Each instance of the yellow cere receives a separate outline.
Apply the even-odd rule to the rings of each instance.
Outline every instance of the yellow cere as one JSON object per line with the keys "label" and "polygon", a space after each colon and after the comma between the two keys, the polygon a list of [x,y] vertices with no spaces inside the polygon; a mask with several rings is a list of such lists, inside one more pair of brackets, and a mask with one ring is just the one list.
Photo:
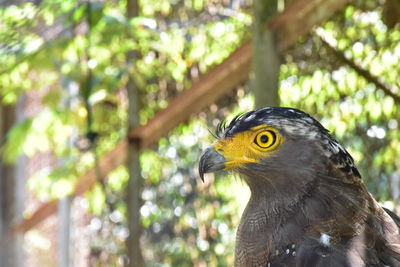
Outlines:
{"label": "yellow cere", "polygon": [[213,146],[215,150],[226,158],[225,167],[225,171],[234,168],[239,167],[243,164],[250,163],[256,163],[261,159],[271,155],[276,149],[284,141],[282,136],[278,130],[268,125],[261,125],[250,128],[249,130],[237,133],[234,136],[221,139],[215,142]]}

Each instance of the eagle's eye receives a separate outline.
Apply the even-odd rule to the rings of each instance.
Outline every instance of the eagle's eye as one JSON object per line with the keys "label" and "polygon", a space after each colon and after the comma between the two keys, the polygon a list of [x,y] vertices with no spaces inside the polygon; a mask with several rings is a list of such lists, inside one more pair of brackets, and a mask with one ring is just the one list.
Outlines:
{"label": "eagle's eye", "polygon": [[274,148],[278,145],[277,135],[275,131],[271,129],[267,129],[269,130],[263,130],[257,133],[254,139],[254,143],[258,146],[259,149],[266,151],[266,150],[270,150]]}

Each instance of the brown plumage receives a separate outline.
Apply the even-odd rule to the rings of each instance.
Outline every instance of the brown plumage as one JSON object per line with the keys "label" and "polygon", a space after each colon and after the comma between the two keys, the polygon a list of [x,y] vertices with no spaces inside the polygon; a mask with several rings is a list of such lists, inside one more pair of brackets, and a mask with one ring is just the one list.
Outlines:
{"label": "brown plumage", "polygon": [[265,108],[250,112],[236,118],[227,126],[219,127],[217,141],[202,154],[199,169],[202,180],[204,173],[225,170],[238,172],[248,185],[251,191],[251,196],[238,227],[235,252],[235,266],[302,266],[306,267],[319,266],[400,266],[400,250],[399,219],[394,213],[384,210],[368,192],[350,155],[328,132],[320,123],[305,113],[292,108]]}

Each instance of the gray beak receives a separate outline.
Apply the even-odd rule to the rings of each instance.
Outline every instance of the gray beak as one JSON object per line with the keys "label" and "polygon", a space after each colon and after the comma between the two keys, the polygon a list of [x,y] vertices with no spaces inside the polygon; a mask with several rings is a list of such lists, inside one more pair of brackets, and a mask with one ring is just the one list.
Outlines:
{"label": "gray beak", "polygon": [[204,183],[204,175],[205,173],[214,172],[225,169],[225,161],[226,161],[225,157],[220,154],[211,146],[210,145],[203,153],[200,159],[199,166],[199,173],[202,180]]}

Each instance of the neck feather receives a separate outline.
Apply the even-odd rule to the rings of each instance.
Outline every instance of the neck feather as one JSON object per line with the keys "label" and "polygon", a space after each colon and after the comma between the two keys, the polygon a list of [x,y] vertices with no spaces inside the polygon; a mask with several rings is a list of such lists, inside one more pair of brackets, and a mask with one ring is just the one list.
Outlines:
{"label": "neck feather", "polygon": [[[312,235],[314,230],[317,235],[323,233],[332,234],[328,231],[334,229],[338,232],[350,233],[354,231],[354,222],[365,217],[360,207],[365,207],[365,188],[359,183],[349,184],[337,175],[327,175],[319,174],[318,179],[314,179],[309,176],[298,177],[293,176],[293,180],[284,176],[278,176],[272,181],[248,171],[248,176],[243,177],[251,191],[251,196],[242,217],[237,233],[237,239],[235,255],[236,266],[259,266],[259,259],[267,261],[270,254],[280,249],[284,246],[298,242],[307,233]],[[326,225],[321,222],[333,221],[334,225]],[[312,225],[316,228],[308,229],[306,225]]]}
{"label": "neck feather", "polygon": [[[281,188],[282,185],[276,183],[272,184],[266,180],[249,176],[244,178],[251,190],[251,196],[242,217],[237,233],[237,239],[235,255],[236,266],[259,266],[259,260],[262,259],[266,262],[271,251],[274,251],[281,244],[277,244],[276,240],[284,242],[289,239],[287,236],[283,236],[287,230],[281,227],[293,214],[297,207],[315,187],[315,183],[310,182],[296,188],[292,187]],[[240,257],[244,253],[247,257]],[[302,233],[300,227],[298,233]],[[299,227],[294,225],[293,227]]]}

